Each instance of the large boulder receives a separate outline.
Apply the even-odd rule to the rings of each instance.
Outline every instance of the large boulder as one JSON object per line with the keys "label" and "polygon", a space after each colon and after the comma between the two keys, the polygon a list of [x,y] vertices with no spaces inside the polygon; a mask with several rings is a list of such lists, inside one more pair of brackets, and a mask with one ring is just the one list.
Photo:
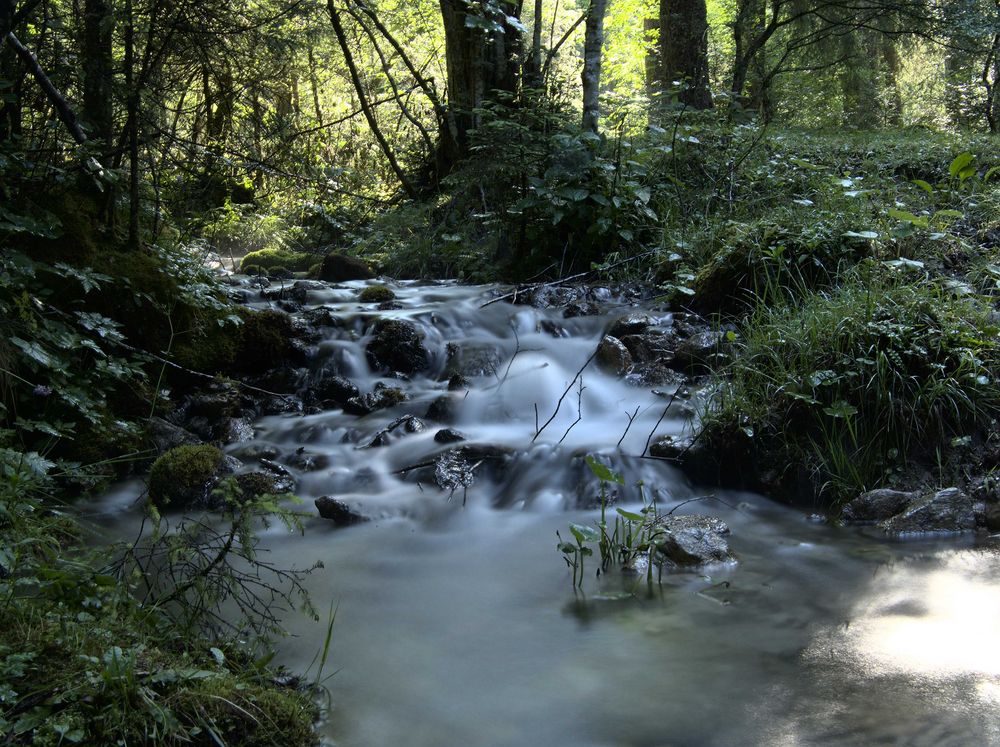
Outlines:
{"label": "large boulder", "polygon": [[366,349],[367,360],[374,369],[392,371],[410,375],[426,369],[429,365],[429,354],[422,341],[422,337],[413,323],[404,320],[382,319],[377,322],[374,328],[373,336]]}
{"label": "large boulder", "polygon": [[339,253],[331,253],[324,258],[319,269],[319,279],[330,282],[344,282],[356,280],[365,280],[375,278],[374,274],[368,265],[363,260]]}
{"label": "large boulder", "polygon": [[842,520],[853,523],[872,523],[887,520],[902,512],[920,497],[919,492],[907,492],[890,489],[877,489],[863,493],[846,504],[842,510]]}
{"label": "large boulder", "polygon": [[659,543],[659,551],[666,560],[678,566],[692,567],[713,563],[730,562],[735,559],[729,549],[727,537],[730,533],[728,526],[718,518],[698,515],[662,516],[657,523],[664,531],[666,536]]}
{"label": "large boulder", "polygon": [[977,526],[977,512],[976,505],[966,493],[958,488],[952,487],[937,492],[913,503],[902,512],[883,522],[882,527],[888,534],[901,535],[930,532],[939,533],[951,533],[975,530]]}
{"label": "large boulder", "polygon": [[321,378],[311,388],[313,399],[318,402],[332,402],[342,406],[351,399],[360,396],[360,390],[354,383],[344,377],[337,375],[332,375]]}

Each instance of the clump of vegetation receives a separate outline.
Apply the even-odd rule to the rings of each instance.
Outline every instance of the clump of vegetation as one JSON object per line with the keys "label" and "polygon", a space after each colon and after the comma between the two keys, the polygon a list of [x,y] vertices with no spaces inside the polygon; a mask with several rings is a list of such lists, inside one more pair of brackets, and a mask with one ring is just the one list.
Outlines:
{"label": "clump of vegetation", "polygon": [[216,447],[209,445],[188,445],[177,447],[166,452],[155,461],[150,472],[148,489],[150,500],[159,507],[183,508],[203,504],[212,488],[222,460],[222,454]]}
{"label": "clump of vegetation", "polygon": [[396,297],[395,293],[385,285],[370,285],[361,290],[358,296],[359,301],[366,303],[379,303],[394,300]]}
{"label": "clump of vegetation", "polygon": [[[83,744],[147,744],[312,745],[317,712],[311,693],[293,686],[275,687],[264,635],[276,625],[275,608],[260,608],[249,593],[264,586],[276,592],[275,601],[286,608],[301,591],[302,571],[275,569],[256,561],[254,524],[273,515],[292,524],[295,519],[265,499],[237,502],[230,499],[236,488],[223,486],[223,528],[213,531],[200,522],[184,523],[171,531],[154,513],[152,531],[133,546],[89,551],[78,523],[46,507],[44,499],[66,469],[36,454],[0,448],[0,616],[0,733],[13,743],[48,745]],[[242,620],[227,614],[228,623],[218,614],[222,606],[233,604],[245,615]],[[259,631],[248,647],[246,632]],[[258,586],[248,585],[253,573]]]}
{"label": "clump of vegetation", "polygon": [[703,420],[707,440],[725,444],[724,434],[743,433],[753,442],[759,472],[773,472],[770,482],[790,486],[808,483],[834,503],[887,482],[912,460],[932,465],[955,439],[976,438],[1000,412],[1000,348],[988,308],[973,297],[956,295],[948,283],[921,275],[918,283],[906,277],[907,268],[866,263],[850,273],[833,291],[809,293],[794,303],[759,308],[743,327],[734,361],[725,371],[715,403]]}

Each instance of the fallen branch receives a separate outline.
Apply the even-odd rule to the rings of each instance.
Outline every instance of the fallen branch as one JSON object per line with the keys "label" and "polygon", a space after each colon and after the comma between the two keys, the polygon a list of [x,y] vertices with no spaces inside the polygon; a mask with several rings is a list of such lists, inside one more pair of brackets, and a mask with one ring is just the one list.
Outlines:
{"label": "fallen branch", "polygon": [[539,429],[537,425],[537,404],[535,405],[536,419],[536,432],[530,443],[534,443],[544,430],[551,424],[558,414],[562,403],[575,384],[589,364],[593,361],[597,354],[596,349],[588,358],[581,368],[577,372],[559,399],[553,413],[545,423]]}

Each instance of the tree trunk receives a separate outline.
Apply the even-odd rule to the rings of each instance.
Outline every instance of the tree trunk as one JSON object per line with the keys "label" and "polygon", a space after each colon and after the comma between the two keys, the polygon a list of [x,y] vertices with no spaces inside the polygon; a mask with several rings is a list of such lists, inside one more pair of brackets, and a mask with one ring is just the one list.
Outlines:
{"label": "tree trunk", "polygon": [[[513,95],[517,93],[518,75],[517,56],[520,50],[520,32],[506,21],[507,16],[516,18],[519,11],[519,4],[507,2],[500,3],[503,18],[486,16],[489,6],[483,2],[468,3],[464,0],[439,0],[445,32],[448,87],[448,124],[442,139],[442,159],[451,166],[468,153],[470,131],[481,125],[481,107],[490,101],[495,100],[497,91]],[[468,12],[477,9],[483,12],[482,16]]]}
{"label": "tree trunk", "polygon": [[886,34],[882,39],[882,55],[886,71],[886,84],[888,88],[887,103],[887,123],[893,127],[898,127],[902,124],[903,104],[902,96],[899,85],[899,76],[901,69],[901,64],[896,39]]}
{"label": "tree trunk", "polygon": [[587,130],[597,133],[599,127],[600,111],[600,84],[604,36],[604,19],[607,8],[607,0],[591,0],[586,20],[584,48],[584,64],[582,76],[583,90],[583,112],[582,127]]}
{"label": "tree trunk", "polygon": [[102,142],[104,149],[103,161],[107,159],[113,146],[113,53],[112,49],[113,27],[113,15],[109,0],[83,0],[82,74],[82,118],[90,127],[91,138]]}
{"label": "tree trunk", "polygon": [[878,116],[876,74],[869,35],[864,31],[856,31],[844,35],[841,40],[844,62],[842,66],[841,81],[843,100],[844,124],[850,127],[866,130],[873,129],[877,124]]}
{"label": "tree trunk", "polygon": [[682,86],[678,98],[683,104],[696,109],[707,109],[713,107],[709,84],[708,53],[708,28],[706,0],[660,0],[660,29],[659,48],[661,68],[660,75],[660,86],[665,89],[674,87],[678,81]]}

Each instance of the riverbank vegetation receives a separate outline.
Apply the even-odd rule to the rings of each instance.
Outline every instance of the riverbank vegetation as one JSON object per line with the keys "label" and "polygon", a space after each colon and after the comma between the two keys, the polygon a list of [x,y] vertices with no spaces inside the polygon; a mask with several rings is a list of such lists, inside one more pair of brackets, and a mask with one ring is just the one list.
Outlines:
{"label": "riverbank vegetation", "polygon": [[[268,667],[267,640],[279,622],[267,605],[247,600],[243,616],[274,624],[220,630],[211,610],[240,598],[241,578],[228,561],[256,563],[254,532],[267,517],[294,523],[279,474],[227,482],[219,444],[250,390],[282,412],[287,383],[271,369],[306,355],[307,335],[279,308],[295,279],[454,278],[472,282],[579,282],[633,287],[677,314],[695,314],[719,333],[696,441],[721,463],[741,465],[741,482],[793,500],[818,499],[831,511],[864,489],[956,484],[985,491],[1000,459],[995,435],[1000,396],[996,301],[1000,291],[1000,45],[998,8],[986,0],[829,2],[599,0],[557,3],[543,1],[207,2],[28,0],[0,5],[0,600],[0,733],[9,743],[306,744],[312,740],[313,694]],[[122,477],[147,475],[155,460],[148,498],[151,546],[119,548],[112,563],[87,551],[94,528],[76,516],[73,503]],[[218,266],[253,275],[258,290],[273,280],[281,291],[264,313],[244,309],[240,292],[219,282]],[[208,392],[198,403],[202,445],[171,437],[169,418],[193,392]],[[160,511],[177,510],[194,492],[193,509],[218,508],[220,522],[169,531]],[[298,569],[269,569],[284,604],[304,606]],[[391,305],[392,290],[371,285],[360,300]]]}

